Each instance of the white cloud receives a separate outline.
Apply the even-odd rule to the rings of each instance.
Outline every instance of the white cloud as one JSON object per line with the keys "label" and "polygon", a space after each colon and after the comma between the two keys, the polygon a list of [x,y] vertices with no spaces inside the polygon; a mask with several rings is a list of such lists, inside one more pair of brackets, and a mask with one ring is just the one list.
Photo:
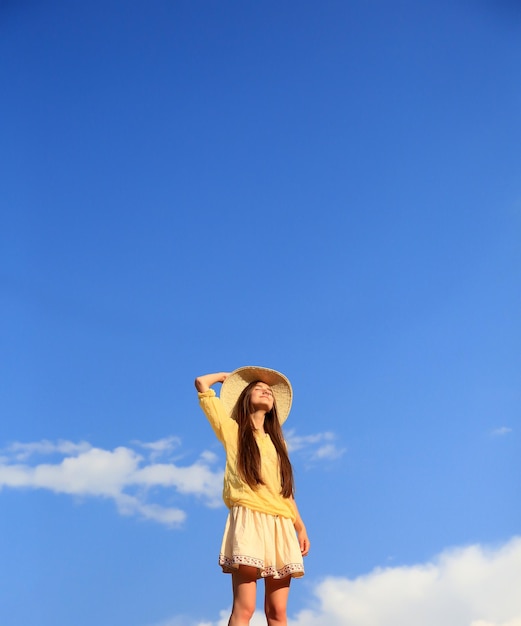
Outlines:
{"label": "white cloud", "polygon": [[342,456],[345,450],[339,447],[336,443],[336,437],[334,433],[330,432],[325,432],[302,436],[296,434],[295,430],[288,430],[285,435],[290,453],[300,452],[309,461],[333,460]]}
{"label": "white cloud", "polygon": [[38,455],[65,454],[73,454],[86,451],[90,449],[91,445],[87,442],[74,443],[69,441],[59,440],[56,443],[48,440],[43,440],[38,442],[26,443],[16,442],[10,445],[7,451],[15,458],[20,461],[25,460],[32,456]]}
{"label": "white cloud", "polygon": [[509,620],[500,624],[496,622],[492,622],[480,620],[472,622],[470,626],[521,626],[521,619],[512,619],[514,620]]}
{"label": "white cloud", "polygon": [[513,432],[512,428],[504,426],[498,428],[491,431],[492,436],[503,436],[509,434]]}
{"label": "white cloud", "polygon": [[[231,612],[231,606],[229,609],[221,611],[219,620],[216,622],[197,622],[196,626],[228,626],[229,617]],[[263,612],[256,611],[252,618],[250,622],[250,626],[266,626],[266,618]]]}
{"label": "white cloud", "polygon": [[156,464],[145,467],[136,471],[134,477],[135,483],[148,487],[158,486],[167,487],[175,487],[180,494],[192,494],[204,498],[209,506],[220,506],[223,477],[222,472],[216,472],[209,467],[207,458],[203,457],[191,466],[185,467],[178,467],[173,464]]}
{"label": "white cloud", "polygon": [[176,448],[177,448],[181,445],[181,441],[178,437],[170,436],[169,437],[163,438],[154,442],[146,442],[134,441],[133,443],[137,446],[150,451],[150,459],[155,460],[160,457],[166,455]]}
{"label": "white cloud", "polygon": [[[172,459],[172,452],[181,445],[180,438],[169,436],[154,442],[133,442],[133,447],[120,446],[112,450],[102,449],[84,441],[77,443],[65,440],[28,442],[15,442],[0,452],[0,488],[23,489],[43,489],[58,493],[87,497],[111,498],[122,515],[135,515],[173,527],[179,526],[187,516],[182,509],[167,504],[174,494],[178,496],[194,496],[202,500],[205,505],[211,507],[221,506],[223,470],[216,465],[218,458],[213,452],[204,451],[192,465],[180,465],[178,460]],[[291,451],[303,451],[308,461],[329,460],[339,457],[343,452],[336,446],[334,434],[328,432],[298,437],[293,430],[288,435],[288,446]]]}
{"label": "white cloud", "polygon": [[[40,442],[11,444],[3,453],[0,463],[0,487],[16,489],[24,488],[41,489],[78,496],[108,498],[114,501],[120,513],[126,515],[137,515],[173,527],[182,523],[187,515],[181,509],[151,501],[151,491],[155,488],[154,495],[158,500],[157,488],[167,488],[178,494],[200,497],[207,506],[219,506],[222,487],[222,470],[213,468],[216,457],[211,453],[204,452],[196,462],[187,466],[179,466],[173,463],[145,463],[143,457],[131,448],[122,446],[109,450],[94,447],[85,442],[78,444],[66,441],[50,442],[45,440]],[[139,446],[152,450],[153,457],[179,444],[176,438],[167,438],[158,442]],[[53,455],[60,454],[62,458],[56,462],[31,464],[27,461],[35,455]]]}
{"label": "white cloud", "polygon": [[[148,625],[146,626],[227,626],[228,624],[231,608],[220,612],[220,616],[217,622],[198,621],[185,615],[178,616]],[[262,613],[256,612],[251,621],[250,622],[250,626],[266,626],[266,619]]]}
{"label": "white cloud", "polygon": [[389,626],[439,626],[446,623],[454,626],[521,626],[521,596],[519,592],[519,581],[521,577],[521,538],[514,538],[504,546],[491,550],[477,545],[445,551],[431,562],[417,565],[377,569],[367,575],[353,579],[330,577],[319,583],[314,592],[319,608],[300,612],[295,619],[290,621],[289,626],[373,626],[380,623]]}
{"label": "white cloud", "polygon": [[[518,590],[521,577],[521,537],[515,537],[502,546],[490,550],[478,545],[446,550],[430,562],[407,566],[378,568],[368,574],[352,579],[341,577],[327,577],[315,586],[309,601],[310,608],[303,608],[294,618],[287,620],[289,626],[521,626],[521,595]],[[222,611],[216,622],[200,622],[197,626],[226,626],[230,611]],[[256,612],[252,626],[265,623],[262,613]]]}

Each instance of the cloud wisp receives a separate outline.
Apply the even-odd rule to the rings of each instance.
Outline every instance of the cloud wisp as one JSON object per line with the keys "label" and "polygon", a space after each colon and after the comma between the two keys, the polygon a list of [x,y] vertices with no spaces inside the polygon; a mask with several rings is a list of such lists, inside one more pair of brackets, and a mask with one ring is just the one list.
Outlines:
{"label": "cloud wisp", "polygon": [[[180,508],[163,504],[165,500],[171,500],[175,495],[199,497],[207,506],[213,507],[221,505],[222,469],[216,466],[217,457],[213,453],[205,452],[191,465],[181,466],[171,461],[158,462],[159,458],[179,444],[179,440],[173,437],[150,443],[136,443],[137,447],[149,452],[148,459],[131,447],[120,446],[112,450],[95,447],[87,442],[75,443],[67,441],[50,442],[14,443],[2,451],[0,462],[0,488],[23,489],[45,489],[53,492],[83,497],[95,497],[113,500],[122,515],[133,515],[152,520],[173,528],[183,524],[187,514]],[[165,499],[162,489],[171,491]]]}
{"label": "cloud wisp", "polygon": [[505,436],[513,432],[512,428],[506,426],[502,426],[491,431],[491,435],[496,437],[500,437]]}
{"label": "cloud wisp", "polygon": [[291,454],[297,452],[301,455],[309,462],[326,461],[331,461],[337,459],[343,455],[345,450],[339,447],[336,441],[336,435],[331,432],[325,432],[307,435],[297,435],[295,430],[289,430],[284,434]]}

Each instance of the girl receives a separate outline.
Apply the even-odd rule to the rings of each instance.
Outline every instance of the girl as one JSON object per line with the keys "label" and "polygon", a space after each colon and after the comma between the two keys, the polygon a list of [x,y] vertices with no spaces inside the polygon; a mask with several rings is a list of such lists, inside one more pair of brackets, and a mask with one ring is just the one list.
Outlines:
{"label": "girl", "polygon": [[[265,596],[264,609],[269,626],[287,626],[286,610],[291,578],[304,576],[303,557],[308,554],[310,545],[306,530],[295,503],[293,474],[281,428],[290,411],[292,399],[292,388],[287,378],[274,370],[258,367],[243,367],[231,373],[222,372],[198,377],[195,382],[202,408],[226,452],[223,498],[229,510],[219,560],[222,570],[232,575],[233,605],[228,626],[248,626],[255,610],[257,578],[265,578]],[[219,399],[211,388],[215,383],[223,383]]]}

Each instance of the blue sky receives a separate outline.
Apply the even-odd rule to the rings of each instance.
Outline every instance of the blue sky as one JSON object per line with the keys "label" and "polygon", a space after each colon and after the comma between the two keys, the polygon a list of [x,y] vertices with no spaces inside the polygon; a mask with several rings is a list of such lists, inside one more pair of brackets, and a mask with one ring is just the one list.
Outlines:
{"label": "blue sky", "polygon": [[521,574],[519,450],[521,390],[520,270],[521,266],[521,10],[508,0],[296,2],[28,1],[0,5],[1,163],[0,264],[0,504],[0,623],[12,626],[224,626],[230,602],[230,581],[215,564],[227,510],[220,503],[223,454],[196,402],[194,376],[256,363],[283,371],[293,383],[295,399],[286,430],[297,479],[297,499],[313,544],[304,579],[293,583],[289,606],[290,626],[520,626],[521,604],[515,582]]}

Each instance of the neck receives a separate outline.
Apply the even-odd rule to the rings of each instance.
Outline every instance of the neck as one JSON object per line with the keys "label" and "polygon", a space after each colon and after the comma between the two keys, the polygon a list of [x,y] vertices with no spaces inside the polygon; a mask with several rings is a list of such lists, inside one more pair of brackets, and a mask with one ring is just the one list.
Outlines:
{"label": "neck", "polygon": [[265,411],[259,410],[251,414],[250,416],[253,426],[255,430],[261,432],[259,433],[264,433]]}

